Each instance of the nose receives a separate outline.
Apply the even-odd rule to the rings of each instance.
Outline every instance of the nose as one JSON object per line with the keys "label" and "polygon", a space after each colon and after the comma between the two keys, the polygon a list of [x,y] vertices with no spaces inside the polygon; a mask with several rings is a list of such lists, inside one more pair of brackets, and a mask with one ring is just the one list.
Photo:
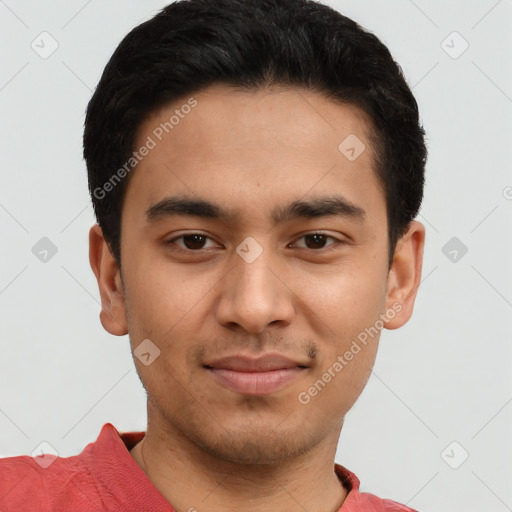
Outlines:
{"label": "nose", "polygon": [[280,272],[276,263],[268,255],[270,251],[264,251],[255,261],[248,263],[236,254],[233,255],[235,267],[225,276],[220,285],[220,294],[216,310],[217,321],[223,326],[232,329],[236,328],[243,329],[248,333],[257,334],[261,333],[270,325],[276,325],[286,326],[290,324],[295,314],[294,301],[294,294],[286,281],[286,277]]}

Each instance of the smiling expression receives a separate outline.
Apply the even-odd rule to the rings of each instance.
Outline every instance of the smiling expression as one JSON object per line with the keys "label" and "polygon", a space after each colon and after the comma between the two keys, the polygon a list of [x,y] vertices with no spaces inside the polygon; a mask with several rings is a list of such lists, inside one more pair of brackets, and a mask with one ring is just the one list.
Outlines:
{"label": "smiling expression", "polygon": [[[377,353],[378,334],[305,406],[297,397],[321,379],[363,330],[373,325],[393,303],[388,276],[388,231],[385,196],[375,172],[367,116],[355,106],[333,102],[317,92],[288,88],[271,88],[247,91],[216,84],[194,95],[198,105],[157,143],[138,165],[130,179],[123,205],[121,233],[122,305],[109,313],[129,332],[132,349],[148,338],[161,352],[148,367],[135,358],[137,369],[148,394],[149,419],[214,455],[239,462],[271,462],[303,454],[330,436],[337,437],[343,418],[367,383]],[[152,113],[138,129],[137,148],[153,134],[156,127],[168,120],[180,103],[175,102]],[[366,149],[355,159],[348,158],[338,146],[352,134]]]}

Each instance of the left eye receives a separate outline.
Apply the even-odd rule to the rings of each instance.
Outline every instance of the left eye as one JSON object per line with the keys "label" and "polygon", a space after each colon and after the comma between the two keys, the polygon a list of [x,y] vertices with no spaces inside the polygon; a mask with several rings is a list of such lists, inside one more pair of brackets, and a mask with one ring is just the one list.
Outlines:
{"label": "left eye", "polygon": [[[310,249],[321,249],[325,247],[328,240],[334,241],[334,243],[338,241],[336,238],[320,233],[313,233],[311,234],[307,234],[297,240],[304,240],[305,245],[301,246]],[[297,242],[294,243],[297,244]]]}
{"label": "left eye", "polygon": [[205,235],[201,234],[188,234],[186,235],[182,235],[171,240],[167,243],[175,243],[179,240],[183,240],[183,245],[177,244],[179,247],[193,251],[198,250],[204,249],[206,241],[211,239]]}

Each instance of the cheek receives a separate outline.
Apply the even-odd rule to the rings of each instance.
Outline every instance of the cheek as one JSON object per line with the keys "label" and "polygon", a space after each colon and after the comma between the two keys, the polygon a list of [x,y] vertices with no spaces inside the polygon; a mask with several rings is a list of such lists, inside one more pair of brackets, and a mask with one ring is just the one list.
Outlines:
{"label": "cheek", "polygon": [[370,376],[375,361],[381,329],[374,329],[385,302],[385,295],[375,285],[371,286],[363,278],[355,282],[348,282],[341,278],[337,281],[332,279],[323,289],[323,293],[311,293],[307,299],[310,304],[315,306],[314,313],[321,319],[324,329],[318,355],[318,365],[297,396],[299,403],[321,409],[326,419],[338,420],[351,408],[363,390]]}
{"label": "cheek", "polygon": [[127,311],[130,327],[140,333],[160,337],[170,334],[173,330],[182,330],[201,309],[201,302],[206,299],[214,284],[215,280],[211,273],[197,270],[179,268],[167,261],[157,258],[154,255],[146,260],[142,257],[131,263],[128,273],[130,279],[126,282],[127,302]]}
{"label": "cheek", "polygon": [[[385,305],[385,274],[373,272],[368,268],[355,270],[351,267],[322,278],[310,279],[302,289],[302,298],[307,307],[304,314],[310,318],[310,325],[320,319],[323,332],[318,332],[323,339],[320,348],[318,366],[309,383],[322,391],[318,403],[335,404],[337,410],[351,406],[363,389],[370,375],[375,359],[382,325],[379,319]],[[324,383],[327,390],[323,391]]]}
{"label": "cheek", "polygon": [[306,306],[305,312],[309,317],[315,316],[323,322],[328,331],[337,341],[338,348],[342,348],[340,343],[358,335],[360,331],[374,324],[385,305],[386,294],[385,275],[370,268],[357,268],[353,265],[345,265],[336,268],[323,275],[310,275],[306,277],[302,274],[297,280],[297,295]]}
{"label": "cheek", "polygon": [[197,370],[190,362],[189,349],[200,341],[210,329],[205,330],[212,308],[212,295],[215,290],[215,285],[223,275],[215,273],[190,269],[177,269],[168,262],[158,263],[154,256],[151,264],[145,264],[141,257],[140,264],[130,266],[130,280],[126,284],[126,304],[128,328],[132,351],[145,339],[151,340],[160,352],[160,356],[149,366],[145,366],[135,356],[134,361],[141,379],[151,395],[157,397],[164,392],[160,399],[175,401],[176,397],[166,397],[164,390],[181,389],[192,389]]}

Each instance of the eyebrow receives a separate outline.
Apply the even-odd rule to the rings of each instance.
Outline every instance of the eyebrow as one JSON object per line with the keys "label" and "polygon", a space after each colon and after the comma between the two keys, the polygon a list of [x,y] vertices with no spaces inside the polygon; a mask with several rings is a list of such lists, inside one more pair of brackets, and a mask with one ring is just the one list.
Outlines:
{"label": "eyebrow", "polygon": [[[353,219],[362,222],[366,216],[365,210],[351,202],[342,196],[337,195],[306,200],[297,200],[287,205],[275,207],[271,214],[271,219],[276,225],[300,218],[306,218],[310,219],[329,216],[339,216]],[[146,211],[146,217],[149,222],[155,222],[162,219],[177,216],[190,216],[220,220],[231,224],[240,214],[238,211],[228,210],[221,206],[204,199],[181,196],[165,197]]]}

